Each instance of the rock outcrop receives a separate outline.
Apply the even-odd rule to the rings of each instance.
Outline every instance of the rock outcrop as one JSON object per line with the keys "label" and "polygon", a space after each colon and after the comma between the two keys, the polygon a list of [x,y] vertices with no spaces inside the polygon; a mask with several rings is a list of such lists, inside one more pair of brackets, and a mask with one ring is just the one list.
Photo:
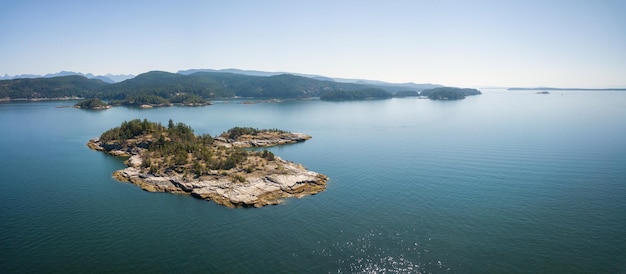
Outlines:
{"label": "rock outcrop", "polygon": [[216,144],[219,145],[229,147],[240,147],[244,148],[249,147],[266,147],[298,143],[311,139],[311,136],[301,133],[284,132],[266,131],[262,131],[255,135],[242,135],[235,138],[228,138],[224,135],[215,138]]}
{"label": "rock outcrop", "polygon": [[[191,195],[197,198],[214,201],[215,203],[231,207],[261,207],[267,205],[279,204],[283,199],[292,197],[299,198],[309,195],[316,194],[324,190],[326,186],[327,177],[316,172],[308,171],[299,165],[277,158],[284,167],[284,172],[271,174],[252,174],[244,177],[245,181],[241,182],[226,174],[217,174],[195,178],[178,174],[170,174],[165,176],[155,175],[143,172],[137,167],[132,166],[114,173],[114,178],[123,181],[130,182],[149,192],[165,192]],[[138,157],[131,157],[128,165],[137,165],[140,160]]]}

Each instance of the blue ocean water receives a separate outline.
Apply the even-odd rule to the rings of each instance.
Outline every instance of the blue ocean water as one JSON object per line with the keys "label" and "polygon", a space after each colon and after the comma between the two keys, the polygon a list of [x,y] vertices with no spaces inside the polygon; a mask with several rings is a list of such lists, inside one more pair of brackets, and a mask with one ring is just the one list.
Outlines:
{"label": "blue ocean water", "polygon": [[[178,107],[147,109],[117,107],[102,112],[63,108],[72,102],[0,103],[0,175],[0,272],[207,272],[320,273],[389,272],[394,273],[543,272],[626,272],[626,92],[592,92],[572,91],[542,95],[524,91],[483,90],[484,94],[459,101],[443,102],[411,98],[355,102],[289,101],[278,103],[241,104],[227,101],[210,106],[193,108]],[[320,194],[258,209],[230,209],[188,196],[145,192],[133,185],[114,181],[110,173],[124,167],[123,160],[89,150],[84,143],[126,120],[137,118],[167,123],[169,119],[191,125],[197,133],[218,134],[234,126],[277,128],[310,134],[314,138],[304,143],[270,148],[277,155],[329,176],[328,189]]]}

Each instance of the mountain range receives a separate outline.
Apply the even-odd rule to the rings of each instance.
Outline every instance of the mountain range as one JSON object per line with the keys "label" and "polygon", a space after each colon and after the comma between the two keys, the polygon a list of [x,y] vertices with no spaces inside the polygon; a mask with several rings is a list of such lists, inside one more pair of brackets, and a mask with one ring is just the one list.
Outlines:
{"label": "mountain range", "polygon": [[335,100],[355,98],[389,98],[393,93],[409,91],[418,92],[426,89],[440,87],[440,85],[407,83],[399,84],[368,80],[334,79],[317,75],[295,74],[286,74],[275,72],[251,71],[233,69],[223,70],[190,70],[173,73],[161,71],[152,71],[118,82],[108,81],[92,74],[86,74],[70,72],[62,72],[37,78],[19,78],[8,80],[0,80],[0,98],[9,99],[35,99],[77,97],[111,100],[132,104],[167,104],[173,102],[201,102],[208,99],[240,97],[253,98],[293,98],[324,97]]}
{"label": "mountain range", "polygon": [[[427,83],[421,84],[411,83],[391,83],[382,81],[361,79],[334,78],[318,75],[287,72],[272,72],[253,70],[244,70],[232,68],[228,69],[197,69],[179,70],[176,74],[189,75],[198,72],[216,72],[229,73],[253,76],[274,76],[284,74],[289,74],[324,81],[331,81],[343,83],[350,83],[389,87],[395,90],[401,90],[408,89],[417,91],[432,88],[441,87],[441,85]],[[5,80],[29,78],[51,78],[55,77],[77,75],[85,77],[89,79],[98,79],[108,83],[118,83],[135,77],[135,75],[127,74],[117,74],[95,75],[91,73],[85,73],[69,71],[60,71],[60,72],[41,75],[34,74],[8,75],[0,76],[0,80]]]}
{"label": "mountain range", "polygon": [[84,74],[84,73],[68,71],[61,71],[56,73],[51,73],[43,75],[29,74],[24,74],[11,76],[6,74],[4,76],[0,76],[0,80],[22,79],[27,78],[50,78],[64,76],[70,76],[77,75],[85,77],[89,79],[98,79],[104,82],[109,83],[114,83],[123,81],[134,77],[135,76],[130,74],[126,75],[122,74],[116,75],[112,74],[100,75],[95,75],[91,73]]}
{"label": "mountain range", "polygon": [[418,84],[410,82],[408,83],[391,83],[382,81],[374,80],[358,79],[336,78],[312,74],[306,74],[287,72],[271,72],[252,70],[244,70],[232,68],[228,69],[222,69],[218,70],[210,69],[198,69],[180,70],[176,73],[187,75],[198,72],[222,72],[246,75],[255,76],[272,76],[284,74],[288,74],[324,81],[331,81],[343,83],[349,83],[388,87],[394,90],[417,90],[417,91],[439,87],[443,87],[441,85],[426,83],[422,84]]}

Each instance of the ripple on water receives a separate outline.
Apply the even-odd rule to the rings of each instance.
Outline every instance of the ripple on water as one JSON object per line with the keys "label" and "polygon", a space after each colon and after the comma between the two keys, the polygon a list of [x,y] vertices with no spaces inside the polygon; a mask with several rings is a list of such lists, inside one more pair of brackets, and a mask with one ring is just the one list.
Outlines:
{"label": "ripple on water", "polygon": [[435,258],[431,255],[429,250],[425,248],[417,241],[408,241],[407,239],[416,239],[415,231],[396,232],[380,228],[382,229],[373,229],[366,233],[359,235],[346,236],[345,240],[329,243],[322,241],[318,241],[317,248],[312,251],[310,255],[331,258],[336,264],[336,270],[329,270],[329,272],[346,273],[422,273],[452,271],[451,267],[445,264],[444,258]]}

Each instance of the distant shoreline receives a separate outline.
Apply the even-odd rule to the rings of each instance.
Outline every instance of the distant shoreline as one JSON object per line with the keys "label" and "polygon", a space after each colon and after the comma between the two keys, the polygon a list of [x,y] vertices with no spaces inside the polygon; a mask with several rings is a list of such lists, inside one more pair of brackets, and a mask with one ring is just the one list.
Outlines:
{"label": "distant shoreline", "polygon": [[541,87],[535,88],[524,88],[516,87],[514,88],[508,88],[507,90],[511,91],[524,90],[541,90],[562,91],[626,91],[626,88],[546,88],[548,87],[542,88]]}
{"label": "distant shoreline", "polygon": [[49,98],[45,97],[39,98],[13,98],[7,97],[5,98],[0,98],[0,102],[21,101],[33,102],[44,101],[64,101],[81,100],[85,98],[80,97],[59,97]]}

